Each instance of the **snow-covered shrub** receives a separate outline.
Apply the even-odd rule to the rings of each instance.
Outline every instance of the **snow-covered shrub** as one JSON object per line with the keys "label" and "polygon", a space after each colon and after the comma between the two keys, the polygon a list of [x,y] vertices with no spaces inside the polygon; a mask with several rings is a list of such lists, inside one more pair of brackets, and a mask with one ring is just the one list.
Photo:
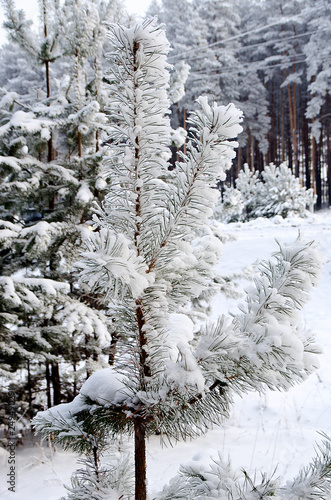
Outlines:
{"label": "snow-covered shrub", "polygon": [[224,186],[224,188],[222,201],[217,204],[214,212],[215,218],[224,222],[234,222],[241,221],[242,219],[244,208],[244,201],[241,193],[238,189],[231,187]]}
{"label": "snow-covered shrub", "polygon": [[262,173],[263,182],[259,185],[259,194],[260,204],[256,207],[255,214],[257,216],[272,217],[276,215],[280,215],[284,218],[293,215],[302,216],[306,213],[307,209],[312,207],[315,201],[313,189],[307,189],[301,186],[299,179],[293,175],[291,170],[286,163],[282,163],[278,168],[273,164],[267,165]]}
{"label": "snow-covered shrub", "polygon": [[219,202],[215,210],[215,217],[223,222],[245,221],[259,217],[265,217],[269,218],[279,215],[285,218],[292,215],[303,216],[307,213],[307,209],[312,209],[315,201],[313,190],[302,187],[298,178],[294,176],[291,170],[286,163],[282,163],[278,168],[273,164],[266,166],[260,177],[258,172],[252,172],[246,163],[243,170],[239,174],[235,182],[236,188],[224,186],[223,200]]}
{"label": "snow-covered shrub", "polygon": [[236,180],[236,187],[240,192],[242,197],[243,203],[243,210],[241,220],[248,220],[255,217],[255,213],[256,207],[262,203],[260,195],[260,181],[258,172],[252,172],[247,164],[245,164],[244,169],[240,171]]}

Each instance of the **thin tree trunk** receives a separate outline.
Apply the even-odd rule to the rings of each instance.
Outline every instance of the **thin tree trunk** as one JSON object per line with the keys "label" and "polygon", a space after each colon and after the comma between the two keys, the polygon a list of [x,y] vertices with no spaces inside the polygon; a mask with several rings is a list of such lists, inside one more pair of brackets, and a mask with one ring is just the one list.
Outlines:
{"label": "thin tree trunk", "polygon": [[284,97],[283,88],[281,88],[281,162],[283,163],[285,160],[285,120],[284,101]]}
{"label": "thin tree trunk", "polygon": [[250,157],[251,171],[254,172],[255,170],[255,161],[254,163],[255,157],[255,138],[253,134],[251,134],[251,159]]}
{"label": "thin tree trunk", "polygon": [[[302,133],[304,150],[305,162],[305,185],[308,190],[311,186],[310,157],[309,133],[308,121],[305,115],[304,113],[303,115],[303,128]],[[306,109],[307,101],[304,108]]]}
{"label": "thin tree trunk", "polygon": [[33,415],[32,400],[32,382],[31,377],[30,362],[28,359],[27,363],[28,381],[27,387],[28,391],[28,397],[29,411],[29,415],[31,419]]}
{"label": "thin tree trunk", "polygon": [[[137,416],[134,423],[135,443],[135,500],[146,500],[147,496],[146,473],[146,419],[142,416]],[[145,325],[145,320],[142,299],[136,299],[136,314],[138,334],[139,363],[140,373],[140,386],[144,391],[146,378],[151,377],[151,370],[148,361],[148,355],[145,348],[147,341],[144,329]],[[140,255],[139,241],[141,226],[141,188],[137,186],[135,211],[136,215],[136,225],[134,238],[137,254]],[[137,177],[139,177],[138,167],[140,158],[140,152],[139,135],[136,140],[135,155],[135,169]],[[139,48],[139,43],[135,42],[133,49],[133,61],[135,71],[138,68],[137,55]],[[186,113],[184,109],[184,127],[186,123]],[[134,109],[134,114],[136,117],[136,109]]]}
{"label": "thin tree trunk", "polygon": [[251,128],[247,127],[247,131],[246,148],[246,160],[249,167],[250,169],[251,163],[250,165],[251,155],[251,136],[250,129]]}
{"label": "thin tree trunk", "polygon": [[268,160],[268,164],[271,162],[275,163],[277,159],[278,155],[277,146],[277,119],[275,110],[276,110],[275,98],[274,85],[271,85],[271,110],[270,108],[271,116],[271,135],[270,150],[270,154]]}
{"label": "thin tree trunk", "polygon": [[320,140],[318,146],[316,142],[316,158],[315,167],[316,175],[315,173],[316,185],[316,196],[317,194],[316,207],[317,209],[321,209],[322,205],[322,201],[323,196],[322,189],[321,165],[321,164],[323,137],[323,131],[321,128]]}
{"label": "thin tree trunk", "polygon": [[237,173],[236,178],[238,177],[240,170],[241,172],[242,166],[242,149],[240,145],[238,148],[237,165]]}
{"label": "thin tree trunk", "polygon": [[[288,83],[287,87],[288,95],[289,108],[290,128],[292,151],[293,155],[292,159],[292,163],[294,160],[294,166],[295,164],[295,159],[296,151],[295,153],[296,147],[296,132],[294,122],[294,113],[292,97],[291,87]],[[289,75],[289,71],[287,69],[287,76]]]}
{"label": "thin tree trunk", "polygon": [[46,362],[46,367],[45,371],[46,375],[46,385],[47,403],[47,407],[49,408],[52,406],[51,401],[51,379],[49,366],[49,362],[47,360]]}
{"label": "thin tree trunk", "polygon": [[330,109],[329,102],[329,94],[330,93],[326,92],[326,137],[327,159],[327,175],[328,201],[328,205],[331,206],[331,155],[330,134],[330,117],[329,113]]}
{"label": "thin tree trunk", "polygon": [[146,500],[147,496],[146,477],[146,426],[145,421],[141,418],[137,417],[134,422],[135,442],[135,500]]}
{"label": "thin tree trunk", "polygon": [[312,186],[314,190],[314,194],[316,194],[316,174],[317,154],[317,147],[316,140],[314,136],[312,136],[312,145],[311,149],[312,165]]}
{"label": "thin tree trunk", "polygon": [[[183,127],[186,132],[187,130],[187,124],[186,119],[187,121],[187,115],[186,108],[184,108],[183,111]],[[183,149],[184,154],[186,155],[187,151],[187,147],[186,138],[185,139]]]}
{"label": "thin tree trunk", "polygon": [[[51,61],[48,60],[44,61],[45,66],[46,86],[46,91],[47,99],[49,99],[51,95],[50,80],[50,62]],[[50,133],[50,138],[48,141],[48,153],[47,157],[49,162],[53,161],[53,141],[52,130]],[[48,35],[47,24],[47,9],[46,2],[45,0],[43,1],[44,33],[44,38],[46,39]]]}
{"label": "thin tree trunk", "polygon": [[54,405],[57,405],[61,403],[61,385],[60,380],[59,367],[58,363],[52,363],[52,373],[53,395],[53,399]]}

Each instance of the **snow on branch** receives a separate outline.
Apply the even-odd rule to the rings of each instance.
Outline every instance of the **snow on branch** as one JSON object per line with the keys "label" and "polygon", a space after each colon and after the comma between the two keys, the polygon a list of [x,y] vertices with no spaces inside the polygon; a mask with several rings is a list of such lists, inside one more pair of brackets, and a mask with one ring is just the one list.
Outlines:
{"label": "snow on branch", "polygon": [[94,290],[103,290],[107,296],[111,296],[113,299],[118,296],[125,295],[126,291],[130,292],[134,298],[137,298],[150,283],[150,279],[146,272],[147,268],[132,246],[130,241],[122,234],[117,235],[102,228],[99,232],[94,233],[89,239],[85,241],[86,251],[82,252],[82,258],[76,265],[82,269],[80,279],[88,284]]}
{"label": "snow on branch", "polygon": [[246,500],[268,500],[272,498],[276,500],[310,500],[314,498],[321,500],[328,500],[329,496],[331,477],[331,448],[330,439],[325,435],[322,444],[318,445],[316,455],[308,467],[302,469],[297,477],[282,486],[280,478],[270,477],[261,471],[260,479],[256,476],[252,479],[245,470],[235,471],[229,462],[225,462],[220,456],[210,462],[209,466],[192,461],[181,467],[179,473],[155,496],[155,500],[184,500],[191,498],[198,500],[208,499],[229,500],[237,499]]}
{"label": "snow on branch", "polygon": [[274,261],[262,262],[254,285],[247,290],[246,304],[241,307],[241,312],[235,315],[231,324],[223,317],[216,325],[201,332],[201,339],[196,348],[196,356],[204,370],[207,377],[213,372],[223,383],[237,391],[255,389],[262,390],[265,384],[271,389],[287,389],[295,383],[305,378],[319,366],[316,354],[321,351],[309,334],[302,330],[298,313],[307,301],[312,287],[316,286],[320,278],[322,269],[322,261],[314,243],[304,243],[298,238],[293,244],[279,244],[279,251],[274,254]]}

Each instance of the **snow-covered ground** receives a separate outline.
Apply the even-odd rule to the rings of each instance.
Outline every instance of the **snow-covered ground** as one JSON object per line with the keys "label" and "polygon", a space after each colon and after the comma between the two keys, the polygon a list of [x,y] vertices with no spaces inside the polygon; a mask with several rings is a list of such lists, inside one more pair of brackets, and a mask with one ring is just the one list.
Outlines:
{"label": "snow-covered ground", "polygon": [[[300,467],[307,464],[314,454],[314,444],[320,440],[319,430],[331,435],[331,217],[331,210],[312,215],[306,219],[288,219],[284,221],[278,217],[272,220],[260,219],[243,224],[230,224],[223,227],[225,232],[237,238],[224,244],[223,257],[219,265],[223,274],[239,273],[242,268],[249,268],[259,259],[267,259],[277,248],[275,238],[283,242],[296,240],[299,230],[303,239],[317,241],[326,261],[323,277],[320,286],[313,290],[311,300],[304,308],[303,319],[308,329],[314,331],[318,342],[324,350],[320,358],[320,368],[308,380],[285,393],[268,392],[263,395],[252,393],[242,398],[236,396],[230,420],[196,440],[167,448],[161,447],[158,436],[151,438],[148,445],[148,472],[150,492],[158,490],[177,472],[179,464],[193,460],[209,463],[211,457],[219,453],[226,459],[230,458],[234,468],[244,468],[253,474],[255,470],[284,477],[284,482],[296,475]],[[28,442],[26,446],[17,448],[17,477],[15,493],[8,491],[5,476],[8,472],[7,456],[0,448],[0,500],[56,500],[66,493],[62,482],[69,484],[70,473],[76,468],[76,455],[59,450],[52,452],[49,448]],[[239,301],[219,296],[213,300],[213,316],[234,309]]]}

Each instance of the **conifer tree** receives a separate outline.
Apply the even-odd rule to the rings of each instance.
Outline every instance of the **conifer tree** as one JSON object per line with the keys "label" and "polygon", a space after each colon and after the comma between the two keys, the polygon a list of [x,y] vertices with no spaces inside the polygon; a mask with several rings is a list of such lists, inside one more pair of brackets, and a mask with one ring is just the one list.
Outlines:
{"label": "conifer tree", "polygon": [[[119,13],[116,2],[68,0],[61,5],[52,1],[41,3],[42,28],[39,32],[33,30],[21,11],[16,11],[11,0],[6,1],[6,25],[12,40],[1,53],[1,69],[10,60],[9,71],[0,71],[0,184],[0,229],[1,257],[0,288],[2,321],[0,353],[4,363],[3,376],[12,380],[15,370],[22,369],[23,379],[16,392],[22,396],[22,406],[26,404],[25,394],[29,394],[29,414],[36,407],[60,403],[62,399],[69,400],[77,394],[81,381],[96,368],[108,364],[99,358],[106,342],[108,350],[112,320],[107,316],[97,300],[79,286],[72,265],[77,258],[78,243],[91,233],[86,222],[93,200],[101,197],[106,181],[101,175],[102,143],[105,139],[106,119],[103,110],[105,94],[102,83],[102,59],[107,20],[117,20]],[[78,11],[80,16],[78,25],[75,16]]]}
{"label": "conifer tree", "polygon": [[[219,194],[215,187],[217,180],[223,179],[234,155],[234,138],[241,130],[241,112],[233,106],[210,105],[205,97],[198,98],[198,110],[190,115],[190,134],[186,152],[173,170],[169,170],[169,143],[170,133],[167,90],[169,79],[166,58],[169,46],[162,29],[147,21],[130,29],[112,26],[112,41],[114,62],[112,80],[115,89],[107,109],[113,128],[107,163],[109,185],[104,201],[95,208],[94,231],[86,242],[79,265],[82,283],[103,296],[115,321],[118,341],[113,367],[95,372],[85,383],[73,401],[36,414],[33,425],[45,436],[52,435],[55,441],[86,455],[85,468],[76,474],[68,498],[107,498],[119,492],[118,478],[122,477],[121,498],[131,498],[130,484],[126,490],[127,461],[106,473],[100,462],[109,441],[122,434],[134,435],[135,500],[146,500],[146,440],[151,433],[159,433],[163,439],[172,441],[197,436],[227,416],[232,394],[251,390],[286,389],[306,378],[316,367],[318,349],[314,342],[298,325],[298,314],[320,276],[321,263],[314,245],[298,241],[288,245],[280,245],[272,260],[261,264],[260,275],[247,296],[246,305],[232,318],[221,317],[215,324],[196,322],[192,302],[208,285],[213,276],[213,267],[220,257],[220,244],[208,222]],[[229,498],[242,487],[233,473],[233,489],[227,487],[229,470],[221,461],[211,471],[220,487],[207,490],[209,471],[187,471],[159,494],[158,498]],[[328,488],[330,473],[330,451],[327,445],[321,459],[311,471],[312,488]],[[257,487],[247,476],[246,490],[252,499],[257,490],[263,499],[277,491],[268,479]],[[308,473],[300,478],[303,483]]]}

